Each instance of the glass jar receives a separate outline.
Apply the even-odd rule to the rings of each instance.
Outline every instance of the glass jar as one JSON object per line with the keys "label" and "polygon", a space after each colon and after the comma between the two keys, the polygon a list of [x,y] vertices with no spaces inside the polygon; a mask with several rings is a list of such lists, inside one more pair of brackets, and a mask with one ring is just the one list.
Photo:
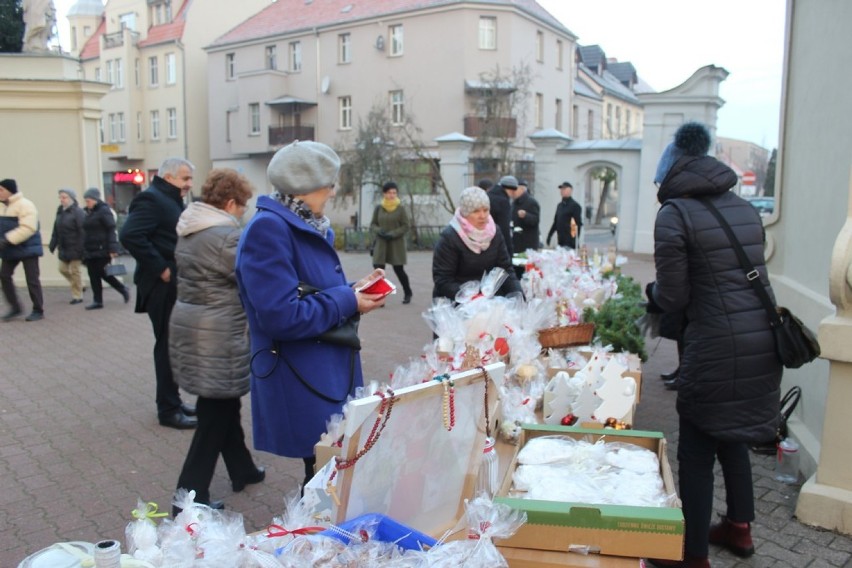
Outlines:
{"label": "glass jar", "polygon": [[799,475],[799,446],[797,442],[790,438],[785,438],[777,444],[775,471],[774,479],[787,484],[797,484]]}
{"label": "glass jar", "polygon": [[499,489],[498,485],[499,481],[498,476],[499,467],[498,462],[498,458],[495,446],[495,439],[491,437],[486,437],[485,444],[478,474],[476,490],[476,496],[484,494],[491,499]]}

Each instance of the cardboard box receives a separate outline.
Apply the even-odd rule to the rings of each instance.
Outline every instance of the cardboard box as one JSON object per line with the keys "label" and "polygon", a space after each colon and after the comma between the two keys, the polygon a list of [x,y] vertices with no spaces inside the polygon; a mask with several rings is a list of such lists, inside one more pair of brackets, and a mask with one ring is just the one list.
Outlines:
{"label": "cardboard box", "polygon": [[678,502],[676,507],[645,507],[555,502],[508,497],[517,463],[517,453],[528,440],[539,436],[562,435],[577,439],[588,439],[594,443],[604,435],[607,440],[634,444],[655,451],[660,462],[662,480],[667,494],[676,494],[672,474],[666,454],[666,441],[662,433],[627,430],[591,429],[528,424],[523,426],[520,443],[516,450],[500,491],[495,501],[504,503],[527,513],[528,521],[513,537],[495,542],[502,547],[536,549],[565,552],[575,546],[586,546],[591,551],[606,555],[671,559],[681,559],[684,535],[684,518]]}
{"label": "cardboard box", "polygon": [[506,547],[498,546],[499,551],[507,561],[510,568],[563,568],[567,567],[578,568],[644,568],[645,564],[641,559],[593,554],[586,555],[571,553]]}

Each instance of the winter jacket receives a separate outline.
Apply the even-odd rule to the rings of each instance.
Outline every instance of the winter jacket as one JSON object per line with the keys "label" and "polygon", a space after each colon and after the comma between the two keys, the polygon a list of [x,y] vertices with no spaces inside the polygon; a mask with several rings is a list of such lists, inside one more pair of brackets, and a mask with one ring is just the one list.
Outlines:
{"label": "winter jacket", "polygon": [[180,189],[158,176],[154,176],[151,185],[135,197],[130,205],[127,219],[123,225],[119,237],[121,242],[137,262],[133,280],[137,287],[137,299],[135,310],[138,314],[147,312],[147,302],[150,294],[161,279],[162,274],[168,267],[172,274],[171,285],[176,282],[174,253],[177,241],[176,225],[184,207]]}
{"label": "winter jacket", "polygon": [[715,217],[697,198],[705,198],[712,201],[730,225],[756,269],[768,293],[772,295],[763,253],[764,233],[760,217],[752,206],[729,190],[737,181],[736,173],[714,158],[685,156],[676,162],[662,183],[658,196],[662,206],[657,215],[655,227],[656,284],[653,293],[654,300],[666,312],[685,311],[684,351],[680,363],[677,409],[680,415],[711,436],[724,441],[755,442],[773,438],[779,413],[780,384],[782,369],[774,350],[774,339],[764,307],[748,281],[731,244]]}
{"label": "winter jacket", "polygon": [[505,296],[513,292],[520,292],[521,288],[502,239],[502,235],[498,229],[488,248],[479,254],[474,253],[464,243],[454,228],[447,226],[442,232],[434,250],[432,268],[434,286],[432,297],[446,297],[453,301],[463,283],[481,280],[484,274],[496,267],[503,268],[509,274],[496,295]]}
{"label": "winter jacket", "polygon": [[49,246],[51,252],[58,250],[60,260],[66,262],[83,259],[83,241],[84,237],[83,226],[85,215],[83,211],[74,201],[68,208],[58,207],[57,213]]}
{"label": "winter jacket", "polygon": [[11,195],[6,203],[0,202],[0,233],[10,245],[0,252],[0,258],[7,260],[19,260],[32,257],[38,257],[43,255],[43,246],[39,226],[37,209],[32,201],[25,198],[20,192]]}
{"label": "winter jacket", "polygon": [[[538,202],[527,191],[514,200],[512,204],[513,246],[513,251],[517,253],[522,253],[529,249],[536,250],[540,248],[540,236],[539,232],[540,212],[540,207]],[[522,219],[518,214],[521,209],[526,212]]]}
{"label": "winter jacket", "polygon": [[209,398],[238,398],[249,391],[249,348],[247,320],[239,298],[235,272],[236,251],[240,233],[239,221],[224,211],[206,203],[194,202],[183,212],[177,226],[178,241],[175,253],[178,268],[177,299],[169,321],[169,349],[170,361],[176,382],[187,392]]}
{"label": "winter jacket", "polygon": [[[253,440],[256,448],[283,456],[299,458],[313,456],[314,446],[326,429],[326,422],[331,415],[342,411],[343,400],[362,384],[360,355],[354,349],[318,341],[316,337],[358,313],[355,293],[347,281],[334,245],[334,234],[330,229],[325,238],[292,211],[270,197],[260,196],[257,201],[257,212],[245,228],[237,252],[236,274],[241,298],[248,318],[252,352],[251,403],[253,418]],[[324,291],[299,299],[298,288],[300,281]],[[331,402],[315,394],[296,376],[296,372],[315,390],[340,403]]]}
{"label": "winter jacket", "polygon": [[116,234],[116,225],[115,218],[110,207],[102,201],[98,200],[92,208],[86,208],[83,223],[84,236],[83,247],[85,260],[103,258],[108,258],[114,253],[118,253],[119,249]]}
{"label": "winter jacket", "polygon": [[[404,206],[400,204],[393,212],[386,211],[381,205],[377,206],[374,212],[370,227],[374,239],[373,260],[373,265],[382,265],[389,264],[393,266],[405,265],[407,261],[406,236],[410,229],[409,218]],[[391,238],[383,238],[378,236],[380,231],[386,234]]]}
{"label": "winter jacket", "polygon": [[502,240],[510,258],[513,254],[512,227],[511,228],[512,216],[512,207],[511,200],[503,187],[499,185],[496,185],[487,191],[490,203],[490,213],[502,236]]}
{"label": "winter jacket", "polygon": [[[554,233],[557,235],[557,245],[564,247],[576,248],[576,243],[579,238],[582,225],[582,208],[571,196],[563,199],[557,205],[553,223],[550,229],[546,240],[549,245]],[[576,237],[571,237],[571,219],[573,218],[577,226],[577,233]]]}

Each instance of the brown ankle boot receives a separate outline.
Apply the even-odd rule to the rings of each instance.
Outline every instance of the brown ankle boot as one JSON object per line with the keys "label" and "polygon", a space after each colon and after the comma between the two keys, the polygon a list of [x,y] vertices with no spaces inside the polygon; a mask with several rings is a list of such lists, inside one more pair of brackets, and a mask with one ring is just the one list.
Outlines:
{"label": "brown ankle boot", "polygon": [[723,546],[737,556],[745,558],[752,556],[755,551],[750,532],[750,524],[743,527],[734,525],[727,518],[723,516],[720,522],[715,524],[710,527],[709,538],[709,543]]}

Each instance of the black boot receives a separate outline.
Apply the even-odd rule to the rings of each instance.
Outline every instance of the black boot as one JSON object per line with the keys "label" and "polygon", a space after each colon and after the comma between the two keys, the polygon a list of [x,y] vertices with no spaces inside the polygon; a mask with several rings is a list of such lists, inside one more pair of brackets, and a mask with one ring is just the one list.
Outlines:
{"label": "black boot", "polygon": [[304,466],[305,478],[301,487],[301,496],[304,496],[304,488],[309,481],[313,478],[315,474],[314,470],[316,463],[316,457],[314,456],[303,458]]}

